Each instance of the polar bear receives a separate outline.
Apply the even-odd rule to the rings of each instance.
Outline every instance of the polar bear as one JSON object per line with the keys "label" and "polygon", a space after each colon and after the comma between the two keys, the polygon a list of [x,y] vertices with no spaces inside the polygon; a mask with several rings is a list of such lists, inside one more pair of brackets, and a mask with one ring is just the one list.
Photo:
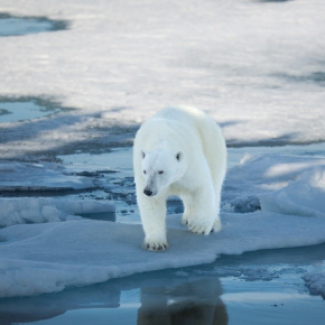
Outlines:
{"label": "polar bear", "polygon": [[166,108],[160,111],[141,126],[136,135],[133,148],[133,164],[137,199],[143,228],[145,234],[144,247],[150,250],[163,250],[168,247],[166,232],[166,201],[168,196],[175,195],[181,198],[185,209],[181,221],[194,233],[207,235],[211,232],[221,230],[221,222],[219,216],[221,190],[226,171],[227,152],[225,142],[220,128],[215,121],[202,111],[191,107],[177,107],[175,108]]}

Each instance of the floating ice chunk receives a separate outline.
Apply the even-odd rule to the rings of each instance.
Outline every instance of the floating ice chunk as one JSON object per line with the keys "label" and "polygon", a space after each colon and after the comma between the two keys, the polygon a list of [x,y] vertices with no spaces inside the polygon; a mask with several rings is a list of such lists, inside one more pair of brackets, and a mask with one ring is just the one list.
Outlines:
{"label": "floating ice chunk", "polygon": [[302,277],[304,280],[307,287],[309,291],[312,295],[321,295],[325,300],[325,272],[308,272]]}
{"label": "floating ice chunk", "polygon": [[2,198],[0,201],[0,226],[7,226],[19,223],[36,223],[65,221],[69,215],[74,215],[96,213],[115,212],[115,207],[112,202],[76,201],[69,199],[37,198]]}
{"label": "floating ice chunk", "polygon": [[[186,227],[180,224],[180,215],[171,215],[167,217],[169,245],[169,250],[159,253],[147,251],[141,248],[143,237],[143,232],[140,224],[123,224],[101,221],[80,220],[73,222],[47,223],[27,225],[22,224],[4,228],[0,230],[0,237],[5,239],[0,245],[0,266],[1,270],[0,283],[0,297],[35,295],[48,292],[58,292],[69,286],[83,286],[105,281],[111,278],[123,277],[131,274],[163,269],[197,265],[212,262],[221,254],[239,254],[248,251],[319,244],[325,241],[325,218],[311,218],[260,212],[243,215],[236,214],[223,214],[223,220],[224,226],[221,232],[207,236],[199,236],[191,234]],[[263,270],[258,272],[243,270],[239,275],[246,279],[272,279],[278,275]]]}

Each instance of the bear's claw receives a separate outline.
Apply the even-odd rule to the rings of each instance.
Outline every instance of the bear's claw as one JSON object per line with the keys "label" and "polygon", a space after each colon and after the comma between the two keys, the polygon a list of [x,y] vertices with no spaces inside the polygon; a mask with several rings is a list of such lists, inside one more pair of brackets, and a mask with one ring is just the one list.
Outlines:
{"label": "bear's claw", "polygon": [[204,225],[200,225],[193,223],[188,223],[188,226],[189,230],[196,234],[204,235],[208,235],[213,231],[213,227],[211,230],[211,228]]}
{"label": "bear's claw", "polygon": [[158,244],[154,243],[150,244],[151,243],[146,243],[145,247],[146,247],[147,250],[154,251],[162,251],[168,248],[168,245],[166,243]]}

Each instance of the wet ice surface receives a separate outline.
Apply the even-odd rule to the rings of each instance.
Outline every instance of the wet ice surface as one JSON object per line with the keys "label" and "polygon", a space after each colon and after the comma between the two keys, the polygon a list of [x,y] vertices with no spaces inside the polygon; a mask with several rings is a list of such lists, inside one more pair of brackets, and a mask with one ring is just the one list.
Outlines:
{"label": "wet ice surface", "polygon": [[50,109],[46,107],[43,107],[32,101],[18,102],[12,102],[0,101],[0,123],[9,122],[14,122],[19,121],[30,120],[47,116],[48,116],[59,112],[63,110],[60,108],[56,108]]}
{"label": "wet ice surface", "polygon": [[63,29],[67,28],[67,22],[55,20],[51,20],[47,18],[31,17],[18,17],[12,16],[8,14],[0,13],[0,37],[13,36],[17,36],[29,34],[33,34],[37,33]]}

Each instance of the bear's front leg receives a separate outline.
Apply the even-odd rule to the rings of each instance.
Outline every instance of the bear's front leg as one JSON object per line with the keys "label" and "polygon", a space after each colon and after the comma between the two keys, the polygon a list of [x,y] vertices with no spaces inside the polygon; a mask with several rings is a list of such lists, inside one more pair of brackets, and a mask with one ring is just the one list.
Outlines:
{"label": "bear's front leg", "polygon": [[166,197],[162,195],[157,196],[153,197],[148,197],[141,192],[137,194],[137,198],[139,207],[142,224],[145,235],[144,244],[144,248],[155,251],[160,251],[164,250],[168,247],[166,233]]}
{"label": "bear's front leg", "polygon": [[212,187],[198,189],[182,197],[185,209],[182,219],[182,223],[186,224],[191,231],[195,233],[200,234],[208,235],[213,229],[214,223],[216,216],[217,211],[216,210],[214,195],[214,191]]}

